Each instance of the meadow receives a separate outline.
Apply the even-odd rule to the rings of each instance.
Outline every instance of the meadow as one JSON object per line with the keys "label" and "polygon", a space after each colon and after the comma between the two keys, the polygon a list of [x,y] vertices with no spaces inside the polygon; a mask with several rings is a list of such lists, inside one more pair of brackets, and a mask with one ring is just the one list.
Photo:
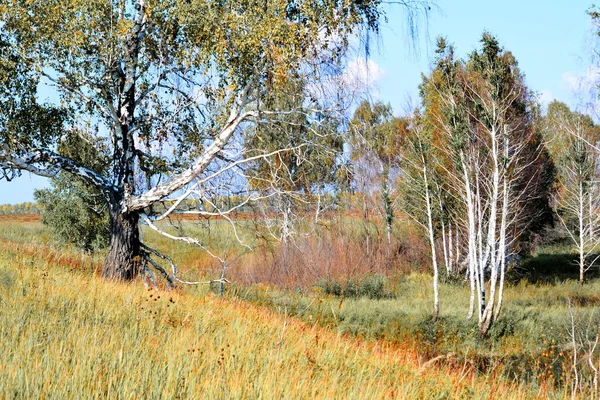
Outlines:
{"label": "meadow", "polygon": [[[438,322],[431,321],[431,277],[419,269],[343,270],[339,265],[318,279],[319,270],[308,275],[268,275],[273,266],[263,256],[251,255],[227,272],[231,282],[223,298],[209,285],[185,287],[170,291],[145,289],[140,283],[126,285],[107,282],[97,277],[103,254],[90,255],[56,244],[39,220],[4,218],[0,223],[0,398],[65,398],[100,397],[133,398],[419,398],[562,398],[571,395],[574,376],[571,327],[577,326],[577,341],[585,347],[597,320],[596,310],[600,300],[600,281],[593,279],[581,287],[566,275],[544,280],[539,279],[562,256],[542,253],[528,261],[537,275],[515,277],[507,286],[505,308],[488,337],[479,337],[475,321],[466,321],[468,290],[461,282],[448,281],[441,284],[441,313]],[[146,241],[174,256],[186,278],[215,279],[221,266],[197,250],[183,244],[168,242],[144,230]],[[576,364],[579,382],[584,382],[581,398],[593,394],[588,358],[596,362],[597,354],[589,353]],[[213,248],[228,248],[232,255],[239,251],[218,227],[212,226]],[[292,265],[298,267],[302,260],[292,257]],[[277,284],[269,276],[284,280]]]}

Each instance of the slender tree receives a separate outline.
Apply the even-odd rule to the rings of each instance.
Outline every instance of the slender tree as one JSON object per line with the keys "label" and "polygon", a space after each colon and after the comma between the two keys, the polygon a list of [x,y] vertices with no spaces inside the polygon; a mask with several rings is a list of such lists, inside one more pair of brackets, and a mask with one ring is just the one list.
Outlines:
{"label": "slender tree", "polygon": [[[365,100],[358,107],[355,111],[349,127],[349,134],[352,151],[351,156],[358,168],[357,175],[361,176],[363,184],[360,189],[365,197],[371,192],[380,192],[386,233],[388,242],[391,242],[394,217],[394,204],[393,181],[398,172],[401,149],[401,136],[402,120],[394,117],[391,106],[380,103],[372,104]],[[370,171],[374,166],[378,173],[374,174]],[[376,181],[379,187],[376,191],[373,185]],[[364,177],[375,177],[375,182],[372,180]]]}
{"label": "slender tree", "polygon": [[433,279],[433,319],[437,320],[439,313],[439,274],[436,239],[438,235],[435,225],[440,219],[440,210],[437,206],[441,197],[439,192],[441,175],[439,175],[437,151],[432,144],[431,132],[427,130],[421,115],[415,113],[411,120],[404,144],[401,179],[399,184],[402,189],[403,208],[426,232],[430,244]]}
{"label": "slender tree", "polygon": [[578,254],[579,282],[583,285],[585,278],[585,273],[594,263],[597,258],[596,254],[600,243],[598,232],[600,220],[600,196],[598,181],[598,162],[600,155],[597,145],[600,138],[600,128],[596,126],[590,117],[570,110],[566,104],[554,100],[549,106],[544,122],[544,137],[555,164],[558,178],[555,199],[558,219],[577,249]]}

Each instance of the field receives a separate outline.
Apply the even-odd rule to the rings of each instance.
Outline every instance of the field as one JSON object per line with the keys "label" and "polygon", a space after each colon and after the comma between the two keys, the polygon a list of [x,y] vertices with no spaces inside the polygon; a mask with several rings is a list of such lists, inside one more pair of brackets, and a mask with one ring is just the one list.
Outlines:
{"label": "field", "polygon": [[[350,279],[342,273],[303,288],[263,283],[251,284],[237,276],[251,273],[244,265],[233,267],[228,276],[233,283],[222,298],[217,296],[208,285],[186,287],[173,291],[148,291],[139,283],[128,285],[107,282],[97,277],[103,255],[90,256],[72,249],[58,247],[36,217],[4,218],[0,221],[0,398],[325,398],[330,399],[405,398],[561,398],[570,396],[574,377],[571,315],[576,323],[579,342],[593,324],[600,298],[600,281],[592,280],[581,288],[574,280],[557,275],[544,283],[532,275],[509,283],[502,317],[486,339],[478,336],[475,321],[465,320],[468,292],[462,283],[445,282],[441,289],[441,319],[434,324],[431,320],[431,278],[420,272],[396,274],[379,272]],[[184,273],[195,278],[213,279],[219,267],[190,247],[161,240],[144,231],[145,238],[156,247],[174,254]],[[577,366],[578,380],[587,382],[580,397],[590,396],[592,376],[586,362],[597,359],[593,351]],[[548,253],[528,261],[542,270],[561,258]],[[213,235],[215,248],[223,247],[227,240]]]}

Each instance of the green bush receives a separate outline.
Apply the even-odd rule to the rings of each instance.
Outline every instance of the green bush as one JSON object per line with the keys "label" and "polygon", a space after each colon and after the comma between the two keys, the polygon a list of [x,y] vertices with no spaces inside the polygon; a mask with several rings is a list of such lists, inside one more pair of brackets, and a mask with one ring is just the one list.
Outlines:
{"label": "green bush", "polygon": [[349,279],[341,282],[325,278],[317,282],[316,286],[321,289],[323,293],[330,295],[342,297],[355,298],[365,297],[371,299],[390,299],[396,297],[395,293],[391,290],[388,278],[383,275],[376,274],[368,276],[362,280]]}
{"label": "green bush", "polygon": [[91,200],[57,185],[50,189],[39,190],[35,192],[35,198],[43,209],[42,223],[48,226],[57,240],[63,243],[72,244],[86,251],[92,251],[107,247],[109,236],[109,220],[107,211],[94,212],[89,203]]}
{"label": "green bush", "polygon": [[[51,189],[38,190],[33,194],[43,214],[42,223],[49,227],[58,241],[71,244],[86,251],[93,251],[108,246],[110,228],[107,207],[103,193],[81,178],[66,172],[61,172],[57,178],[51,179]],[[59,153],[71,157],[76,161],[99,174],[103,173],[107,169],[108,161],[99,157],[96,148],[105,145],[102,141],[93,141],[89,134],[75,130],[67,133],[58,146]]]}

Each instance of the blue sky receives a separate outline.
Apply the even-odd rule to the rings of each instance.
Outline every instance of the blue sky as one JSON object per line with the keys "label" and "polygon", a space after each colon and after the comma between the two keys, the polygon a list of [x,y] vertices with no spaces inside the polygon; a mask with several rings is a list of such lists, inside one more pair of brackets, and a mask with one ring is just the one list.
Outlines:
{"label": "blue sky", "polygon": [[435,38],[442,35],[454,44],[458,55],[462,57],[478,47],[482,32],[486,30],[495,35],[503,47],[513,53],[526,77],[528,86],[543,95],[542,99],[546,101],[555,98],[576,107],[576,101],[573,97],[573,85],[579,77],[584,77],[590,61],[589,41],[592,36],[590,19],[585,12],[591,5],[591,1],[569,0],[532,1],[528,0],[480,1],[470,0],[455,1],[441,0],[437,3],[441,10],[432,14],[429,21],[429,40],[419,42],[420,58],[411,57],[406,51],[407,41],[405,32],[402,26],[403,18],[401,9],[397,8],[389,13],[389,23],[382,30],[382,45],[378,53],[370,59],[377,64],[375,75],[381,77],[375,82],[379,88],[373,96],[391,104],[398,112],[405,106],[407,95],[418,101],[417,85],[420,81],[420,73],[428,71],[434,50]]}
{"label": "blue sky", "polygon": [[[542,100],[546,103],[555,98],[577,107],[580,100],[572,93],[580,80],[588,81],[590,75],[595,78],[598,70],[589,68],[591,51],[588,43],[591,38],[591,24],[585,12],[591,5],[591,1],[571,0],[506,0],[502,1],[468,0],[455,1],[437,0],[439,10],[433,9],[429,21],[428,30],[415,45],[418,51],[416,55],[409,50],[410,42],[407,37],[404,10],[397,6],[388,8],[388,23],[382,26],[380,37],[371,48],[369,61],[359,59],[352,66],[368,75],[373,84],[372,97],[392,105],[397,114],[401,114],[411,98],[413,103],[418,102],[418,89],[421,73],[429,71],[436,36],[444,35],[455,47],[458,55],[462,57],[478,47],[482,32],[486,30],[496,36],[502,46],[513,53],[526,77],[527,86],[541,94]],[[0,204],[11,204],[33,200],[33,189],[46,186],[46,180],[24,172],[22,177],[10,183],[0,180]]]}

